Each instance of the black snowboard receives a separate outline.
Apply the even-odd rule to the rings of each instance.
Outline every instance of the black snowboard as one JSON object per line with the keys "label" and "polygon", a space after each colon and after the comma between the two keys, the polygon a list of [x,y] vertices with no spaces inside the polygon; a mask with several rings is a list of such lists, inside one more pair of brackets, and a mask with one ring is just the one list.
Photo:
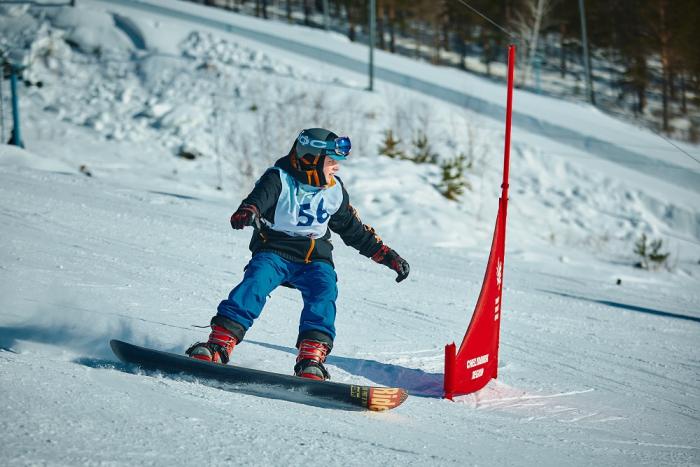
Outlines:
{"label": "black snowboard", "polygon": [[259,385],[275,387],[313,397],[350,405],[367,410],[378,411],[393,409],[405,401],[409,394],[403,389],[355,385],[325,381],[319,381],[236,366],[206,362],[181,355],[145,348],[117,340],[111,340],[110,345],[115,355],[123,362],[135,364],[145,369],[162,371],[168,373],[179,373],[235,385]]}

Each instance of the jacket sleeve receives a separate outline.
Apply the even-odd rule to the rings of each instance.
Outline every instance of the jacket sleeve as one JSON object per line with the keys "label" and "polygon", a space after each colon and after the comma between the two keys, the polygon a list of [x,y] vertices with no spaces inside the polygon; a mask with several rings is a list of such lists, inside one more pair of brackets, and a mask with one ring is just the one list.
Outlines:
{"label": "jacket sleeve", "polygon": [[372,227],[364,224],[360,219],[356,209],[349,203],[349,196],[341,182],[343,197],[339,210],[330,217],[329,224],[330,229],[341,237],[345,244],[356,249],[364,256],[371,257],[380,249],[383,244],[381,239]]}
{"label": "jacket sleeve", "polygon": [[250,194],[240,203],[254,205],[263,215],[276,205],[282,187],[279,172],[273,169],[268,169],[258,180]]}

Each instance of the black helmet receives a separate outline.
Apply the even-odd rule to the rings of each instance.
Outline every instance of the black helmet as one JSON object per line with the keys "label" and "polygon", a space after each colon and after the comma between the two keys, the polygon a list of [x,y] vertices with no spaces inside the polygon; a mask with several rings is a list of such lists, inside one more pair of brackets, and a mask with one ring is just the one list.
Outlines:
{"label": "black helmet", "polygon": [[301,158],[305,156],[328,156],[337,160],[345,160],[349,155],[351,151],[351,145],[350,138],[346,136],[340,137],[332,131],[321,128],[313,128],[309,129],[304,129],[298,136],[294,146],[297,157]]}
{"label": "black helmet", "polygon": [[292,169],[296,172],[295,176],[303,183],[315,186],[324,186],[328,183],[323,174],[323,168],[326,156],[336,160],[345,160],[351,152],[351,144],[348,136],[340,137],[334,132],[321,128],[303,129],[296,139],[291,149],[289,156]]}

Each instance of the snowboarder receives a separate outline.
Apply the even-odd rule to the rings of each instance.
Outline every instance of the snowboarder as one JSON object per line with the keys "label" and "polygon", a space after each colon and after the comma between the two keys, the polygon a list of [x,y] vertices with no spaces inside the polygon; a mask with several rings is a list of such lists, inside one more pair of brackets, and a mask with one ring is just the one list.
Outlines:
{"label": "snowboarder", "polygon": [[250,244],[252,258],[244,270],[244,278],[218,306],[217,313],[211,320],[211,332],[207,342],[194,344],[185,352],[192,358],[226,364],[235,346],[242,341],[246,332],[261,313],[268,295],[281,284],[300,290],[304,302],[296,345],[298,351],[294,372],[298,376],[320,380],[330,379],[323,364],[332,348],[336,331],[334,325],[336,315],[337,279],[332,258],[331,230],[339,235],[345,243],[376,262],[387,266],[397,273],[396,283],[404,280],[409,274],[409,263],[386,245],[370,226],[364,225],[349,200],[349,196],[341,180],[335,175],[342,161],[347,159],[351,151],[350,139],[321,128],[304,129],[296,139],[288,155],[281,158],[265,172],[231,217],[231,227],[237,230],[252,225],[254,229]]}

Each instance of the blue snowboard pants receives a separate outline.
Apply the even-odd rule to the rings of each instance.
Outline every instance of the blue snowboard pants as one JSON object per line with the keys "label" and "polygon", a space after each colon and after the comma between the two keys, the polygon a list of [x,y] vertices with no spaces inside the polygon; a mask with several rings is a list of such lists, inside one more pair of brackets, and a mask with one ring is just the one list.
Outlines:
{"label": "blue snowboard pants", "polygon": [[320,332],[328,336],[332,344],[335,337],[336,300],[338,295],[335,270],[330,264],[320,261],[309,263],[301,263],[289,261],[272,252],[262,252],[254,255],[246,267],[243,279],[218,306],[217,314],[234,321],[248,330],[260,315],[270,293],[283,283],[289,283],[301,292],[304,304],[301,314],[299,328],[300,339],[305,335],[312,336]]}

